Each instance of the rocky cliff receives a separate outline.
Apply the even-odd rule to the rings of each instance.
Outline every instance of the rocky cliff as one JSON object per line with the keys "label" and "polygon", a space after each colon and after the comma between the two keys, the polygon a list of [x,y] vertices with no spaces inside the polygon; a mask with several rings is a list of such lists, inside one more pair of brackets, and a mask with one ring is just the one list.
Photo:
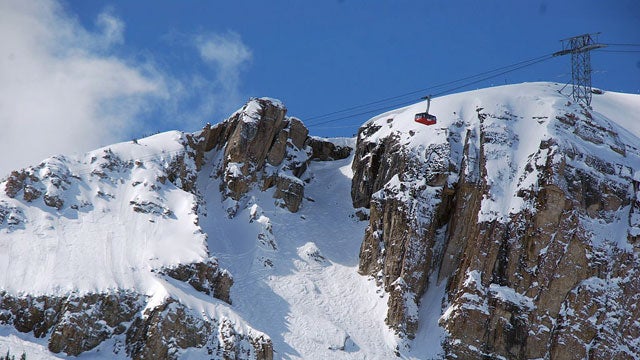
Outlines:
{"label": "rocky cliff", "polygon": [[636,275],[640,268],[638,235],[640,231],[638,219],[640,159],[637,139],[598,111],[597,101],[592,109],[571,103],[550,84],[537,84],[535,95],[529,95],[532,85],[505,87],[479,93],[455,95],[432,103],[440,123],[428,128],[411,125],[411,116],[420,109],[412,106],[373,119],[360,129],[353,169],[352,199],[355,208],[368,208],[370,218],[360,252],[359,272],[376,278],[389,294],[386,323],[402,338],[412,339],[420,325],[418,311],[424,291],[440,282],[447,282],[440,325],[445,328],[444,357],[451,358],[567,359],[572,358],[632,358],[640,356],[638,297],[640,283]]}

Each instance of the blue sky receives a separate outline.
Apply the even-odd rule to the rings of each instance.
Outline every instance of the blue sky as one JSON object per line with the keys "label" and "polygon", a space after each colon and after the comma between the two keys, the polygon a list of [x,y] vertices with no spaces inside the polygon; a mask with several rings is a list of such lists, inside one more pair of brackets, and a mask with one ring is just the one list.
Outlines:
{"label": "blue sky", "polygon": [[[7,130],[0,138],[6,143],[28,129],[42,129],[43,135],[33,141],[47,145],[29,155],[31,163],[57,153],[79,152],[159,131],[174,129],[195,131],[207,122],[219,122],[251,97],[264,96],[282,99],[291,114],[307,122],[314,136],[350,136],[375,112],[318,125],[346,114],[317,119],[316,116],[422,89],[427,91],[398,99],[405,103],[433,91],[426,88],[561,50],[559,39],[584,33],[601,32],[600,43],[640,44],[640,2],[635,0],[593,1],[372,1],[357,0],[323,1],[163,1],[0,0],[0,34],[9,44],[8,57],[0,60],[0,75],[11,79],[0,86],[10,111],[0,105],[0,122]],[[640,93],[640,52],[593,52],[593,86],[616,91]],[[570,82],[570,58],[561,56],[456,91],[527,81]],[[640,47],[608,47],[608,51],[639,51]],[[58,130],[65,126],[73,127],[72,136]],[[3,159],[0,172],[7,172],[9,162]],[[12,148],[24,146],[24,142],[13,141]],[[356,111],[376,109],[372,105]],[[53,133],[58,142],[48,141]],[[25,161],[10,164],[17,167]]]}

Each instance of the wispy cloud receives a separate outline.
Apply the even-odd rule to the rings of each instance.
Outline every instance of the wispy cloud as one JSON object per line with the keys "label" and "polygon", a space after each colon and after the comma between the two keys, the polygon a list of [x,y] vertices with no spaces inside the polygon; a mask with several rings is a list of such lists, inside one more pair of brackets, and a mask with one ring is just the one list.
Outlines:
{"label": "wispy cloud", "polygon": [[105,49],[122,42],[124,23],[109,12],[98,15],[96,26],[102,31],[93,33],[86,30],[62,10],[58,3],[50,0],[25,1],[17,0],[0,1],[0,85],[0,178],[14,169],[37,163],[44,158],[60,153],[82,152],[121,139],[131,126],[130,122],[145,108],[151,98],[167,96],[162,76],[143,65],[136,66],[104,53]]}
{"label": "wispy cloud", "polygon": [[[171,70],[154,64],[156,54],[149,54],[145,62],[122,57],[119,46],[125,43],[125,24],[111,8],[107,8],[95,18],[95,31],[87,30],[55,0],[1,0],[0,5],[0,180],[12,170],[35,164],[52,155],[79,153],[130,138],[134,135],[171,128],[190,131],[201,127],[204,122],[219,119],[232,111],[245,100],[241,94],[241,75],[251,62],[252,52],[243,42],[239,34],[233,32],[183,35],[185,40],[173,45],[207,66],[198,70],[181,71],[179,76],[172,74]],[[153,118],[153,122],[143,120]]]}
{"label": "wispy cloud", "polygon": [[242,41],[240,35],[234,32],[228,32],[225,34],[212,34],[207,36],[201,35],[196,38],[196,44],[201,56],[203,60],[210,62],[220,67],[226,73],[234,73],[238,71],[241,66],[251,60],[252,54],[248,47]]}
{"label": "wispy cloud", "polygon": [[113,44],[120,44],[124,42],[124,31],[125,27],[124,22],[117,17],[113,15],[112,10],[108,9],[99,14],[96,23],[99,27],[101,29],[101,33],[105,42],[110,45]]}
{"label": "wispy cloud", "polygon": [[195,38],[195,44],[202,60],[211,66],[215,71],[215,82],[218,87],[219,97],[224,96],[228,102],[233,103],[237,102],[239,95],[240,80],[242,71],[250,64],[252,57],[252,52],[243,42],[239,34],[230,31],[223,34],[214,34],[200,35]]}

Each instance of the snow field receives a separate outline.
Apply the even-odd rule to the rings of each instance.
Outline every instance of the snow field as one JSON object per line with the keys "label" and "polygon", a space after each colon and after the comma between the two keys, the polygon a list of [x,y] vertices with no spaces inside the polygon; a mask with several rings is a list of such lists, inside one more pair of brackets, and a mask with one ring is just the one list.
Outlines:
{"label": "snow field", "polygon": [[[72,292],[83,293],[108,291],[114,289],[134,289],[144,294],[155,288],[156,276],[151,270],[166,266],[205,260],[208,256],[205,241],[206,237],[195,224],[196,215],[193,211],[196,199],[167,181],[163,185],[157,178],[164,173],[162,167],[185,149],[179,142],[183,135],[175,131],[140,140],[139,144],[123,143],[111,146],[109,151],[123,163],[138,161],[140,165],[133,165],[132,169],[122,169],[117,166],[112,170],[91,165],[92,160],[99,165],[106,148],[87,153],[85,162],[69,160],[64,164],[75,178],[70,178],[69,189],[62,192],[65,207],[58,211],[44,204],[41,198],[32,203],[25,204],[21,198],[4,200],[23,210],[27,222],[24,227],[12,231],[0,228],[0,289],[13,294],[51,294],[62,295]],[[105,173],[102,177],[91,175],[95,169]],[[140,203],[143,211],[136,211],[132,202]],[[78,210],[68,207],[72,204],[79,204]]]}

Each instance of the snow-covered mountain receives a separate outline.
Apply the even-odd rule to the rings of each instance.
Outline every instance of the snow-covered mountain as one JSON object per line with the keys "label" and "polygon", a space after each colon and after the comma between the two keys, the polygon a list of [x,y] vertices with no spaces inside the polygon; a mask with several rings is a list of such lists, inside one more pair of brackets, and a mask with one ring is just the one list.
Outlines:
{"label": "snow-covered mountain", "polygon": [[194,133],[169,132],[93,151],[79,158],[56,156],[32,167],[12,172],[0,185],[0,352],[25,353],[32,358],[156,358],[213,359],[438,358],[640,358],[640,311],[637,307],[640,229],[640,96],[607,92],[594,95],[591,109],[575,104],[552,83],[532,83],[479,90],[433,99],[430,112],[438,116],[438,124],[429,127],[413,122],[413,116],[425,108],[424,102],[378,115],[362,126],[356,139],[321,139],[310,136],[302,121],[286,116],[285,106],[275,99],[253,99],[226,121]]}
{"label": "snow-covered mountain", "polygon": [[[634,305],[640,285],[635,273],[638,269],[640,154],[638,147],[640,96],[610,93],[594,96],[593,109],[583,108],[559,93],[557,84],[537,83],[493,88],[448,96],[433,102],[432,109],[441,122],[433,127],[415,127],[410,118],[421,109],[418,105],[387,113],[371,120],[361,128],[355,157],[352,195],[355,205],[370,208],[370,221],[360,253],[359,272],[374,276],[390,295],[387,322],[414,350],[433,336],[424,332],[425,323],[434,317],[447,333],[443,346],[445,353],[463,358],[495,357],[514,358],[632,358],[640,356],[638,309]],[[445,298],[442,316],[434,316],[423,307],[440,298],[439,291]]]}

